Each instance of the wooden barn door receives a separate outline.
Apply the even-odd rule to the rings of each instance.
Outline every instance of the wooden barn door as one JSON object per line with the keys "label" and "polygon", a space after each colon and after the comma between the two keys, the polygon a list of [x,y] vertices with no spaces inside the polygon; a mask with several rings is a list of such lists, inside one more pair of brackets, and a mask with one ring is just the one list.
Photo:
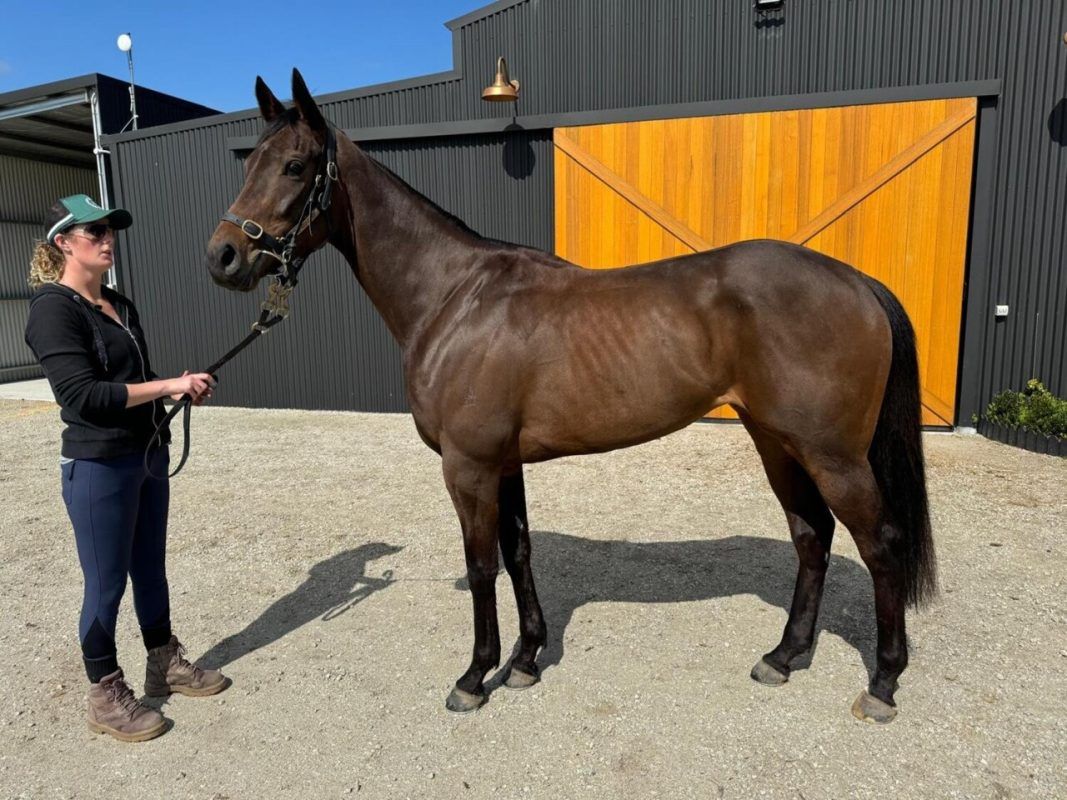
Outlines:
{"label": "wooden barn door", "polygon": [[[555,226],[557,255],[588,268],[615,268],[713,248],[746,239],[768,237],[803,244],[854,266],[884,282],[901,299],[915,326],[919,351],[924,425],[951,426],[954,417],[977,100],[967,98],[562,128],[555,129]],[[720,409],[713,416],[733,417],[733,411]]]}

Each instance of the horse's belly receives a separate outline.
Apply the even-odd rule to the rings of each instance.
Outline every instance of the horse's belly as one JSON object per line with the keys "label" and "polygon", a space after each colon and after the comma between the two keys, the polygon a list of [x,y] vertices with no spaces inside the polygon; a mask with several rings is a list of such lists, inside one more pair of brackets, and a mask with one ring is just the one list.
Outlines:
{"label": "horse's belly", "polygon": [[730,401],[729,394],[721,387],[694,384],[688,380],[655,384],[638,384],[627,387],[612,384],[606,392],[599,383],[585,386],[584,391],[562,392],[557,395],[531,398],[524,408],[519,439],[520,458],[525,462],[538,461],[563,456],[602,452],[647,442],[683,428],[719,405]]}
{"label": "horse's belly", "polygon": [[524,460],[605,451],[649,441],[688,425],[728,399],[731,372],[721,349],[722,336],[712,336],[704,320],[690,309],[674,307],[672,313],[633,310],[626,316],[602,314],[593,326],[577,332],[565,328],[558,340],[542,347],[540,362],[528,366],[521,416],[520,451]]}

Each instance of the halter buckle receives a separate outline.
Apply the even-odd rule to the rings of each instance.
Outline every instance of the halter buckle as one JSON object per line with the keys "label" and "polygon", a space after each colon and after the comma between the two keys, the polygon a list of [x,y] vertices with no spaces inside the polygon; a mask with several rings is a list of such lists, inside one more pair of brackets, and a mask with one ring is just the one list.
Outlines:
{"label": "halter buckle", "polygon": [[243,233],[253,240],[257,240],[264,235],[264,228],[253,220],[244,220],[240,226]]}
{"label": "halter buckle", "polygon": [[332,161],[329,161],[326,166],[326,174],[328,178],[332,181],[336,182],[338,179],[338,170],[336,162]]}

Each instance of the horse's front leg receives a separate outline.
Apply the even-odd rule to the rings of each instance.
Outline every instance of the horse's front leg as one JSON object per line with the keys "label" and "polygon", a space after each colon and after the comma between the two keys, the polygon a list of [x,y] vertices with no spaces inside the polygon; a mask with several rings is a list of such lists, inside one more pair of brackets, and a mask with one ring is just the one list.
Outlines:
{"label": "horse's front leg", "polygon": [[457,681],[445,705],[450,711],[465,712],[474,710],[487,701],[483,681],[488,671],[499,665],[500,649],[495,590],[495,582],[498,571],[498,493],[501,472],[499,464],[485,464],[447,447],[442,453],[444,478],[458,515],[462,530],[468,579],[473,602],[474,628],[474,644],[471,665]]}
{"label": "horse's front leg", "polygon": [[538,652],[544,645],[547,637],[546,626],[535,588],[530,559],[531,551],[523,477],[521,466],[516,473],[506,475],[501,479],[499,495],[499,540],[505,566],[512,581],[519,614],[520,630],[519,646],[505,684],[511,688],[527,688],[539,681],[539,670],[535,660]]}

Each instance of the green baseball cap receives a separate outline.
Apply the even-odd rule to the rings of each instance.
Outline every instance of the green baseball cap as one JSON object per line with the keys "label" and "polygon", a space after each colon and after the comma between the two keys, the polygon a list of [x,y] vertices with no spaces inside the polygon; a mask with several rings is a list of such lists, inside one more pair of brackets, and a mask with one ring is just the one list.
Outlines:
{"label": "green baseball cap", "polygon": [[53,245],[55,236],[76,225],[94,222],[107,219],[111,229],[118,230],[128,228],[132,223],[132,215],[124,209],[108,209],[102,207],[85,194],[78,194],[59,199],[59,205],[66,209],[66,214],[52,224],[48,230],[47,241]]}

